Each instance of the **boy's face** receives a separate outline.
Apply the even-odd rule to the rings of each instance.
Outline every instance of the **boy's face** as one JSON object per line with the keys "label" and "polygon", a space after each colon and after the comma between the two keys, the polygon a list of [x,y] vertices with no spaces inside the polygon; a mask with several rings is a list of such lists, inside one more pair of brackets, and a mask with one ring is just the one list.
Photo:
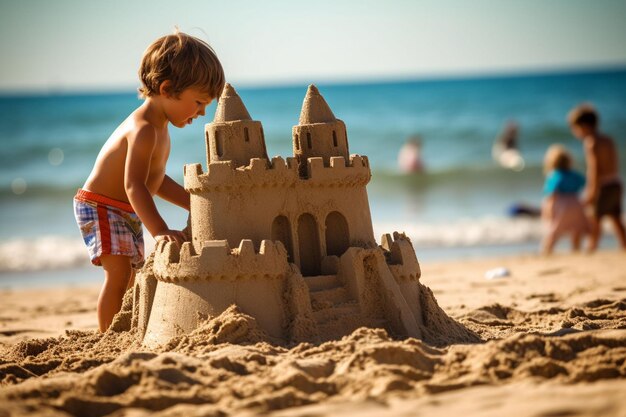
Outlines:
{"label": "boy's face", "polygon": [[170,122],[175,126],[181,128],[191,123],[196,117],[205,115],[205,107],[212,102],[213,98],[207,94],[195,88],[187,88],[180,94],[178,98],[169,97],[167,115]]}
{"label": "boy's face", "polygon": [[583,139],[590,134],[590,129],[586,126],[574,124],[571,124],[570,127],[572,133],[575,137],[579,139]]}

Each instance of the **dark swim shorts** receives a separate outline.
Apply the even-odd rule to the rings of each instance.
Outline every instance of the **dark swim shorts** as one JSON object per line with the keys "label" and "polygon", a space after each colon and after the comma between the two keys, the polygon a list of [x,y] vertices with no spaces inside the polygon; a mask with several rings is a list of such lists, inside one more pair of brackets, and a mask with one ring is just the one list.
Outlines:
{"label": "dark swim shorts", "polygon": [[606,215],[615,215],[620,216],[622,211],[621,205],[622,195],[622,184],[619,182],[608,183],[600,187],[598,198],[595,205],[595,216],[599,218]]}

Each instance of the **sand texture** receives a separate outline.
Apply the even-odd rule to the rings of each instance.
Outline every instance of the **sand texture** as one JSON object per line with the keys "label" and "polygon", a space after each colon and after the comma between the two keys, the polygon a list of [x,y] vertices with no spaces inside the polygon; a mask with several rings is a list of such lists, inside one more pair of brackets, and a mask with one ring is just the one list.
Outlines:
{"label": "sand texture", "polygon": [[[360,328],[342,339],[321,343],[279,344],[261,329],[254,318],[233,307],[216,317],[206,317],[202,325],[188,335],[176,337],[158,348],[148,349],[138,344],[136,335],[129,331],[131,300],[129,295],[111,330],[102,336],[95,332],[97,288],[66,288],[50,290],[7,290],[0,292],[0,416],[218,416],[266,414],[276,416],[419,416],[434,415],[493,416],[626,416],[626,257],[623,253],[607,252],[592,255],[561,255],[546,259],[534,256],[471,261],[423,264],[421,282],[433,292],[431,312],[440,307],[463,328],[476,335],[476,343],[457,343],[448,335],[424,335],[424,339],[395,340],[382,329]],[[485,271],[500,266],[511,271],[508,277],[485,279]],[[450,322],[428,328],[445,330]]]}

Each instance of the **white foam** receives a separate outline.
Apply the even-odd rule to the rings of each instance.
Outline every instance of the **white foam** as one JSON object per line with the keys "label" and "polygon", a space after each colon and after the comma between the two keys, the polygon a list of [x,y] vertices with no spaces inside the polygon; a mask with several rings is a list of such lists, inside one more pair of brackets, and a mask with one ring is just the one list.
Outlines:
{"label": "white foam", "polygon": [[89,260],[85,246],[80,238],[74,238],[55,236],[46,236],[33,239],[14,239],[0,243],[0,272],[15,271],[29,271],[45,269],[55,269],[89,264]]}
{"label": "white foam", "polygon": [[478,219],[462,219],[449,222],[427,223],[374,223],[374,230],[378,239],[383,233],[390,233],[394,231],[403,232],[410,238],[414,246],[431,247],[475,246],[484,245],[512,244],[536,241],[540,241],[542,234],[542,225],[540,220],[523,218],[512,219],[508,218],[487,217]]}
{"label": "white foam", "polygon": [[[51,269],[61,269],[89,265],[90,263],[87,250],[81,238],[77,237],[53,236],[43,236],[38,238],[26,239],[13,239],[0,242],[0,272],[33,271]],[[144,234],[147,255],[154,249],[154,241],[149,234]]]}

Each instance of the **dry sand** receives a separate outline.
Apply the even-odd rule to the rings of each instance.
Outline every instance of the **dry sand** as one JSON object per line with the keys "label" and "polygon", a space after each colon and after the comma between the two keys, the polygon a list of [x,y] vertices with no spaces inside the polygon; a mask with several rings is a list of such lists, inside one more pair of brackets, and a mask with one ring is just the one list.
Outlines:
{"label": "dry sand", "polygon": [[[422,264],[422,283],[431,288],[440,306],[452,317],[482,338],[483,343],[430,346],[416,339],[393,340],[383,330],[360,328],[344,339],[317,345],[278,346],[270,344],[253,319],[234,308],[209,320],[192,334],[172,340],[168,345],[152,352],[137,345],[131,333],[123,331],[129,315],[120,314],[112,330],[103,335],[96,334],[95,306],[98,288],[64,288],[49,290],[17,290],[0,292],[0,415],[91,416],[214,416],[269,414],[275,416],[461,416],[626,416],[626,254],[606,251],[594,255],[559,255],[548,259],[535,256]],[[485,271],[504,266],[512,273],[508,277],[486,280]]]}

